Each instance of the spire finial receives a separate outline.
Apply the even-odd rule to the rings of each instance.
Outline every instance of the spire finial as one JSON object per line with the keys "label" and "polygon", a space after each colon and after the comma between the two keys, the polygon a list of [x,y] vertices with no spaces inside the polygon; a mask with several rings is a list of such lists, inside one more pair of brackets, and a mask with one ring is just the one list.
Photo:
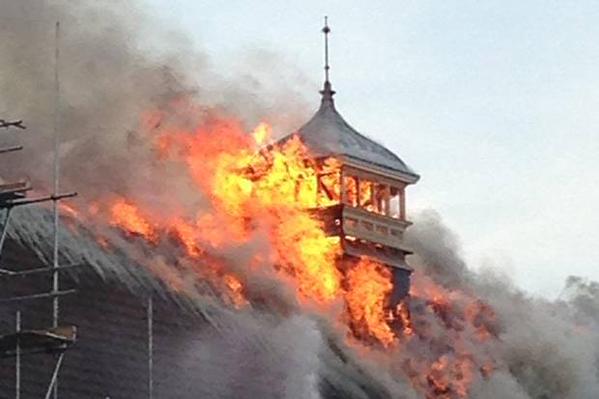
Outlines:
{"label": "spire finial", "polygon": [[322,100],[323,104],[332,104],[333,102],[332,96],[336,93],[332,89],[331,84],[329,78],[329,68],[330,70],[329,61],[328,40],[328,36],[331,31],[328,25],[328,18],[326,15],[324,18],[324,27],[321,29],[324,34],[325,60],[325,64],[324,68],[325,72],[325,80],[323,89],[320,93],[322,94]]}
{"label": "spire finial", "polygon": [[330,67],[329,64],[328,43],[328,36],[331,30],[330,29],[328,25],[328,18],[326,15],[324,18],[324,26],[322,30],[324,34],[325,44],[325,81],[328,82],[329,80],[329,71]]}

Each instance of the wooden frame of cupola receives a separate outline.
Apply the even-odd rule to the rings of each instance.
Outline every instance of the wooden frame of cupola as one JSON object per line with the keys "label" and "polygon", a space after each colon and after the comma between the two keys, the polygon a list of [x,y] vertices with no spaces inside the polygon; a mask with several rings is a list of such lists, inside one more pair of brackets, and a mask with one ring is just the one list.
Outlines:
{"label": "wooden frame of cupola", "polygon": [[[329,202],[312,210],[325,221],[325,230],[332,235],[338,235],[351,240],[365,240],[375,244],[387,246],[409,253],[402,245],[404,230],[412,224],[407,220],[405,188],[418,179],[412,176],[408,178],[389,169],[383,170],[380,166],[369,167],[360,162],[344,156],[330,156],[325,159],[335,159],[342,164],[331,180],[330,172],[326,174],[318,174],[317,179],[317,203]],[[326,197],[327,201],[322,201],[322,197]],[[324,180],[325,175],[329,178]]]}
{"label": "wooden frame of cupola", "polygon": [[354,163],[350,163],[346,160],[342,160],[343,165],[341,173],[341,202],[345,204],[360,208],[361,207],[371,212],[407,222],[405,188],[410,182],[401,179],[390,173],[382,175],[377,171],[358,166]]}
{"label": "wooden frame of cupola", "polygon": [[[405,189],[410,182],[403,179],[389,171],[383,175],[378,170],[374,170],[344,159],[341,171],[341,203],[363,212],[357,212],[356,215],[367,221],[358,225],[366,230],[370,230],[369,222],[374,224],[373,232],[378,236],[385,235],[392,237],[391,241],[385,240],[387,245],[400,248],[400,242],[404,231],[412,223],[407,220]],[[345,230],[355,230],[355,228],[344,225]]]}

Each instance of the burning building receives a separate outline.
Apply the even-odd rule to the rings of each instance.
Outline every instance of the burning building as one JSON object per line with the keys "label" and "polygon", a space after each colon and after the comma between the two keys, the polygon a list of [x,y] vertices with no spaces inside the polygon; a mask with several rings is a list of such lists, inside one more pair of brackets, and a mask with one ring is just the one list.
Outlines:
{"label": "burning building", "polygon": [[[272,97],[251,89],[252,96],[233,96],[234,110],[221,103],[222,85],[197,96],[186,76],[199,77],[203,69],[176,63],[194,51],[173,46],[174,57],[158,60],[148,56],[146,42],[153,27],[105,2],[52,1],[52,8],[68,28],[63,38],[61,75],[66,79],[61,129],[64,150],[60,171],[62,185],[79,191],[79,198],[60,205],[57,263],[54,257],[54,210],[22,203],[35,200],[53,158],[48,123],[55,104],[39,91],[54,75],[31,29],[48,36],[42,25],[26,23],[5,10],[13,2],[1,0],[4,17],[0,82],[7,111],[32,129],[13,138],[29,152],[0,157],[2,179],[27,172],[33,185],[1,185],[0,212],[14,206],[0,256],[0,398],[53,398],[53,380],[60,398],[283,398],[298,399],[341,398],[461,399],[465,398],[582,399],[599,397],[597,316],[598,284],[572,279],[568,296],[556,301],[535,300],[502,279],[470,271],[460,255],[460,244],[434,211],[412,216],[416,223],[406,231],[405,188],[419,178],[393,154],[350,128],[334,107],[332,87],[327,75],[318,114],[295,134],[274,142],[268,139],[268,121],[275,125],[285,100],[273,111],[259,99]],[[31,19],[34,1],[22,0],[30,21],[45,20],[46,14]],[[415,252],[409,259],[413,274],[403,260],[409,248]],[[46,161],[46,168],[25,161]],[[302,101],[294,96],[290,110]],[[409,296],[400,301],[410,283]]]}
{"label": "burning building", "polygon": [[[280,398],[294,385],[304,394],[306,380],[326,397],[389,397],[389,393],[370,373],[352,360],[332,333],[322,332],[329,345],[317,351],[326,359],[327,367],[298,374],[300,378],[278,365],[296,356],[285,348],[280,354],[270,348],[266,331],[248,343],[238,334],[245,331],[244,317],[265,318],[260,328],[282,325],[271,320],[291,311],[293,299],[282,309],[246,281],[223,255],[231,244],[243,243],[262,216],[274,247],[276,272],[296,279],[297,301],[308,308],[311,302],[325,309],[342,299],[355,321],[348,323],[355,336],[388,346],[394,339],[383,309],[395,307],[408,291],[410,271],[404,260],[408,252],[401,239],[406,228],[405,187],[419,179],[395,154],[352,129],[335,109],[332,88],[328,75],[328,25],[324,29],[327,51],[326,76],[320,109],[299,131],[263,148],[261,139],[249,146],[248,134],[220,121],[231,141],[223,148],[221,138],[185,135],[156,131],[156,147],[167,156],[174,146],[182,146],[193,177],[217,204],[212,221],[200,216],[193,225],[183,218],[151,219],[149,211],[127,199],[107,199],[87,207],[61,207],[67,229],[60,231],[61,248],[56,253],[50,239],[55,218],[47,208],[20,209],[5,231],[7,236],[0,278],[3,290],[0,324],[0,397],[51,397],[53,391],[63,398],[98,397],[109,398],[196,397],[203,394],[218,397],[255,397],[265,387]],[[244,384],[227,380],[225,392],[215,393],[209,380],[199,385],[196,376],[206,350],[200,342],[211,331],[230,339],[218,345],[244,345],[231,358],[247,361],[247,350],[266,359],[260,375],[250,378],[252,368],[241,368]],[[87,221],[98,226],[105,216],[111,220],[109,238],[86,226]],[[48,290],[48,278],[60,275],[60,283]],[[231,308],[245,309],[246,315],[232,316]],[[285,157],[280,175],[278,159]],[[262,262],[257,255],[249,263]],[[297,165],[297,175],[288,171]],[[259,207],[249,206],[257,198]]]}

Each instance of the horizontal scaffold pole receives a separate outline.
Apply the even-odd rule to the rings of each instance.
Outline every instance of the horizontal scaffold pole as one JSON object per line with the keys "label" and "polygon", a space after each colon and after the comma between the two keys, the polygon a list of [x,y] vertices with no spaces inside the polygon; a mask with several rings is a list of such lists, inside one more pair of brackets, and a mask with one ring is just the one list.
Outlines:
{"label": "horizontal scaffold pole", "polygon": [[22,296],[18,296],[6,298],[0,298],[0,303],[7,303],[20,302],[24,301],[41,299],[59,297],[75,293],[78,291],[75,289],[69,289],[71,290],[56,291],[44,293],[27,295]]}
{"label": "horizontal scaffold pole", "polygon": [[76,192],[71,192],[65,193],[34,198],[30,198],[12,201],[5,206],[11,207],[23,205],[27,205],[37,203],[49,201],[55,201],[68,198],[74,197],[79,194]]}
{"label": "horizontal scaffold pole", "polygon": [[3,153],[13,152],[22,150],[23,148],[23,146],[19,146],[6,147],[0,148],[0,154]]}
{"label": "horizontal scaffold pole", "polygon": [[0,269],[0,280],[11,277],[19,277],[36,274],[40,274],[52,272],[57,271],[61,271],[67,269],[71,269],[86,266],[82,263],[75,264],[63,265],[56,268],[51,266],[49,267],[43,267],[25,270],[15,271],[4,269]]}

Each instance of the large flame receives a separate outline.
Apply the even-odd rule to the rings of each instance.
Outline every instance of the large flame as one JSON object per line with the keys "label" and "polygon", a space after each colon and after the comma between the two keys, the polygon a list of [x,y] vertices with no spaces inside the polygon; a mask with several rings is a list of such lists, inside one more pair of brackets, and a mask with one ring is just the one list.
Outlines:
{"label": "large flame", "polygon": [[348,287],[347,300],[349,312],[351,313],[353,322],[357,324],[355,327],[359,333],[373,336],[385,346],[389,346],[394,343],[396,337],[386,319],[385,312],[387,305],[385,301],[392,291],[391,274],[388,268],[373,261],[367,258],[363,258],[348,272]]}
{"label": "large flame", "polygon": [[[298,299],[303,302],[329,303],[343,296],[340,273],[335,264],[339,251],[339,238],[327,237],[320,222],[307,212],[308,208],[329,204],[339,199],[339,185],[332,184],[331,196],[318,196],[317,173],[327,177],[339,175],[339,163],[330,159],[320,163],[312,160],[303,144],[295,137],[284,144],[269,151],[259,151],[261,145],[271,134],[269,125],[262,123],[250,134],[246,134],[237,123],[225,120],[215,120],[208,130],[190,131],[163,129],[153,137],[156,150],[161,159],[174,159],[184,163],[199,192],[208,197],[211,204],[210,211],[198,213],[193,220],[177,215],[148,217],[153,212],[120,197],[110,205],[111,224],[118,226],[129,235],[140,236],[155,244],[170,234],[179,239],[190,258],[202,258],[207,248],[223,247],[242,244],[248,241],[256,231],[264,232],[268,239],[276,268],[294,278],[297,283]],[[241,280],[237,278],[233,284],[231,274],[223,275],[230,290],[238,295],[243,292]]]}
{"label": "large flame", "polygon": [[[147,117],[149,138],[159,161],[179,165],[203,204],[190,213],[189,207],[175,206],[161,209],[122,195],[94,205],[86,214],[95,216],[108,215],[110,225],[118,227],[130,240],[141,240],[151,247],[158,248],[175,242],[178,254],[170,254],[177,267],[188,265],[193,272],[216,288],[225,302],[236,308],[242,308],[253,303],[247,284],[247,275],[265,266],[285,284],[291,284],[299,305],[322,311],[326,315],[331,316],[330,310],[344,304],[342,312],[335,313],[335,325],[345,324],[352,343],[359,342],[372,347],[402,352],[402,346],[422,340],[432,347],[438,347],[435,327],[427,317],[453,332],[448,340],[452,345],[426,355],[415,354],[401,365],[402,372],[410,376],[414,386],[428,398],[467,398],[471,381],[493,371],[493,358],[476,358],[469,353],[461,331],[470,330],[481,343],[495,336],[492,329],[493,311],[488,306],[466,295],[448,291],[425,278],[418,278],[411,291],[411,298],[390,309],[389,299],[393,289],[391,269],[368,258],[350,258],[341,254],[340,238],[327,235],[321,221],[313,216],[312,209],[336,204],[341,201],[341,164],[333,158],[315,159],[296,135],[281,143],[264,147],[273,135],[268,124],[261,122],[254,131],[247,133],[236,120],[216,118],[205,121],[196,129],[186,129],[164,123],[159,112]],[[374,212],[381,211],[374,203],[372,182],[364,181],[359,186],[348,180],[344,196],[348,203]],[[260,241],[260,250],[234,267],[225,254],[248,245],[258,245],[253,241]],[[185,284],[169,275],[164,278],[177,290]],[[69,216],[80,218],[81,210],[67,209]],[[103,236],[97,240],[104,246],[109,245]],[[416,303],[415,312],[411,308],[411,302]],[[458,303],[460,311],[454,309]]]}

